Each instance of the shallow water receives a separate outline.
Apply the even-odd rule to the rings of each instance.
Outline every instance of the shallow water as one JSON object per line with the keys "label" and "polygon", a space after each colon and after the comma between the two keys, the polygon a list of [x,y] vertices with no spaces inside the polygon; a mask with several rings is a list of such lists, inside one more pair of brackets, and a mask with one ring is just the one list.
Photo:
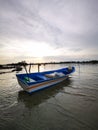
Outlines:
{"label": "shallow water", "polygon": [[[74,65],[76,68],[76,72],[67,80],[53,87],[34,93],[30,95],[23,91],[21,87],[18,84],[16,79],[15,72],[11,73],[1,74],[0,77],[0,130],[97,130],[98,128],[98,65],[91,65],[87,64],[89,65]],[[51,65],[41,66],[41,71],[46,70],[56,69],[68,66],[69,65],[60,64],[62,65]],[[36,71],[37,70],[37,66],[32,67],[32,71]]]}

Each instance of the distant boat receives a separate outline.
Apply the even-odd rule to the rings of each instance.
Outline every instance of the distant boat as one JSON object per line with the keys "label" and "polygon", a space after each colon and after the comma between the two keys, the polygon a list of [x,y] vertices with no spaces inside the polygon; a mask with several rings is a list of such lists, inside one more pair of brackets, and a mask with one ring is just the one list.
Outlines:
{"label": "distant boat", "polygon": [[12,72],[17,71],[17,72],[22,71],[22,67],[20,66],[16,66],[15,69],[12,70]]}
{"label": "distant boat", "polygon": [[17,79],[19,84],[25,91],[29,93],[33,93],[33,92],[41,90],[52,86],[63,81],[68,78],[68,76],[74,72],[75,71],[75,67],[67,67],[69,68],[64,68],[56,70],[46,71],[42,72],[30,73],[20,74],[16,74]]}

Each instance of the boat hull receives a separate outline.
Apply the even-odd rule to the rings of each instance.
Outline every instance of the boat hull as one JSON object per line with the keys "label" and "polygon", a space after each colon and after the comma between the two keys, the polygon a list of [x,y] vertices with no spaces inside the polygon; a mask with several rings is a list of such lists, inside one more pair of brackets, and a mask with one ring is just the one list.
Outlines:
{"label": "boat hull", "polygon": [[31,93],[37,91],[50,87],[63,81],[68,77],[62,77],[64,78],[57,79],[50,81],[46,81],[46,82],[35,85],[31,86],[27,88],[27,92]]}
{"label": "boat hull", "polygon": [[18,82],[23,89],[29,93],[32,93],[37,91],[42,90],[46,88],[52,87],[52,86],[61,82],[67,79],[69,77],[67,76],[57,79],[47,81],[33,85],[28,86],[19,80],[18,81]]}

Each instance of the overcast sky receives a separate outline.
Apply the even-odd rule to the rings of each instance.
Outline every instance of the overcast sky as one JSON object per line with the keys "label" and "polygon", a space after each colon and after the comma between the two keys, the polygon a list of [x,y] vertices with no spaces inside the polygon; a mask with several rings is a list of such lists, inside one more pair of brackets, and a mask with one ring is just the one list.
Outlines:
{"label": "overcast sky", "polygon": [[29,59],[33,60],[30,62],[43,60],[46,61],[61,61],[66,60],[64,61],[77,60],[88,60],[97,59],[98,61],[98,0],[0,0],[0,63],[8,62],[12,62],[13,58],[16,61]]}

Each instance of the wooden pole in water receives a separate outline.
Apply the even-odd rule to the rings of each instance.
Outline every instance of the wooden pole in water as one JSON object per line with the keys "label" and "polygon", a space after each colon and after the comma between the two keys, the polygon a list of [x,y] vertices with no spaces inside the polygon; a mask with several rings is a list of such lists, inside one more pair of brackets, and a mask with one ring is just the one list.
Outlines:
{"label": "wooden pole in water", "polygon": [[31,70],[31,62],[29,68],[29,74]]}
{"label": "wooden pole in water", "polygon": [[40,72],[40,68],[41,64],[38,64],[38,72]]}
{"label": "wooden pole in water", "polygon": [[26,65],[24,65],[25,70],[29,81],[30,83],[29,75],[27,71]]}

